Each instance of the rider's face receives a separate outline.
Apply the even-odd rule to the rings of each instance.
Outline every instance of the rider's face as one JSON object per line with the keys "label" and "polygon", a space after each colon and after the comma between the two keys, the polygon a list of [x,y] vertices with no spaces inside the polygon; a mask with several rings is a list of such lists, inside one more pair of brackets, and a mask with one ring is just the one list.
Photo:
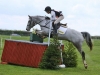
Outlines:
{"label": "rider's face", "polygon": [[50,11],[46,11],[46,13],[50,14]]}

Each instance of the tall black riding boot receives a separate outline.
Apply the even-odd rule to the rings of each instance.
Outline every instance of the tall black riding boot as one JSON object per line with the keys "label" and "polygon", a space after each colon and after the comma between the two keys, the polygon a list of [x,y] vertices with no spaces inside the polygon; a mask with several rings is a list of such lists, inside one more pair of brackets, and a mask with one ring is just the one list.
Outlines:
{"label": "tall black riding boot", "polygon": [[55,24],[54,26],[53,24],[53,28],[54,32],[53,30],[54,35],[57,35],[57,24]]}
{"label": "tall black riding boot", "polygon": [[57,35],[57,24],[53,25],[55,26],[55,32]]}

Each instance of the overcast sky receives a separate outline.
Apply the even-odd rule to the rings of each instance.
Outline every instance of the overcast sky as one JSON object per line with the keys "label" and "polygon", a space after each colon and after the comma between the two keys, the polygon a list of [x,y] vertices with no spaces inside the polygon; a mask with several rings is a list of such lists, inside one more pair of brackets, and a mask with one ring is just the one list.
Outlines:
{"label": "overcast sky", "polygon": [[0,29],[17,30],[25,30],[26,28],[26,27],[28,20],[28,15],[34,16],[37,15],[45,16],[46,14],[47,16],[49,15],[44,12],[44,8],[47,6],[51,6],[53,10],[54,9],[60,11],[62,11],[65,17],[65,19],[61,22],[64,23],[68,23],[68,27],[76,30],[80,32],[85,31],[89,32],[92,35],[100,35],[100,0],[0,0]]}

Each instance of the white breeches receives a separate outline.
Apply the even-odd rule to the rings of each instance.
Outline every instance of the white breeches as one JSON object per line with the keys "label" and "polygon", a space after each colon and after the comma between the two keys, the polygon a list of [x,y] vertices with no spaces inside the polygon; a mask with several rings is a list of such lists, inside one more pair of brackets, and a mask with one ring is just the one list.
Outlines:
{"label": "white breeches", "polygon": [[54,23],[55,24],[59,23],[60,21],[64,19],[64,16],[61,16],[58,18],[57,19]]}

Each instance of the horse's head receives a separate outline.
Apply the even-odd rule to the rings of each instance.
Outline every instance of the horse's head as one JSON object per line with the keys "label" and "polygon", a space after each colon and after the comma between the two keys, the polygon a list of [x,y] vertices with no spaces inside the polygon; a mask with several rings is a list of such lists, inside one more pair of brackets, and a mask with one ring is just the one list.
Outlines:
{"label": "horse's head", "polygon": [[31,28],[36,25],[36,24],[31,16],[27,15],[29,16],[29,18],[26,29],[28,31],[30,31]]}
{"label": "horse's head", "polygon": [[31,31],[29,30],[36,25],[37,24],[39,24],[41,27],[45,27],[49,22],[50,24],[50,19],[48,17],[42,16],[29,16],[29,20],[26,28],[27,31]]}

